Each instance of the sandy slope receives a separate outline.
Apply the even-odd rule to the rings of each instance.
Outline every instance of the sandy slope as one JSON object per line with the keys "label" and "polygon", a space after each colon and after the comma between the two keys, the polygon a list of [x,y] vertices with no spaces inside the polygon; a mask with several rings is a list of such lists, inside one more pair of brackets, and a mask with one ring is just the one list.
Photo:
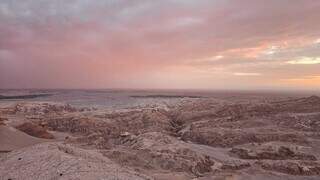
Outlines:
{"label": "sandy slope", "polygon": [[18,149],[36,144],[41,143],[49,141],[48,140],[37,138],[31,136],[16,129],[12,127],[6,126],[0,126],[0,142],[1,146],[0,147],[0,151],[4,152]]}
{"label": "sandy slope", "polygon": [[121,167],[99,153],[95,151],[90,151],[74,147],[60,143],[43,143],[40,144],[14,151],[0,159],[0,179],[35,180],[52,180],[56,179],[63,180],[95,180],[99,179],[108,180],[134,180],[151,179],[148,177],[125,168]]}

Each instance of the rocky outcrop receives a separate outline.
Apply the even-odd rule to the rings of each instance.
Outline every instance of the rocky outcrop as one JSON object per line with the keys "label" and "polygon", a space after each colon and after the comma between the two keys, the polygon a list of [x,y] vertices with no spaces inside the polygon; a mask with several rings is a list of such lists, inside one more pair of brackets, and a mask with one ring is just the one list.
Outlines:
{"label": "rocky outcrop", "polygon": [[201,176],[206,173],[212,172],[212,167],[215,162],[207,155],[197,152],[188,146],[185,142],[177,140],[173,137],[157,132],[152,132],[139,135],[140,136],[130,135],[124,136],[120,138],[120,146],[109,151],[106,151],[105,155],[114,160],[122,164],[133,167],[137,167],[150,169],[171,171],[176,172],[186,172],[191,174],[195,176]]}
{"label": "rocky outcrop", "polygon": [[4,121],[4,117],[3,119],[0,115],[0,125],[4,125],[5,124]]}
{"label": "rocky outcrop", "polygon": [[312,132],[316,132],[319,133],[320,131],[320,120],[319,122],[320,117],[320,113],[285,113],[287,114],[282,114],[277,116],[272,119],[273,122],[279,126],[283,127],[290,128],[294,129],[298,131]]}
{"label": "rocky outcrop", "polygon": [[107,134],[112,134],[118,136],[122,132],[126,131],[136,135],[148,132],[166,132],[170,131],[171,126],[169,121],[171,120],[164,114],[160,112],[148,110],[142,111],[136,111],[121,113],[117,113],[105,114],[104,116],[94,117],[86,118],[88,117],[59,117],[44,119],[44,122],[53,130],[73,132],[83,133],[90,134],[96,132],[107,132]]}
{"label": "rocky outcrop", "polygon": [[48,132],[46,128],[37,124],[31,123],[32,122],[27,122],[15,127],[18,129],[23,132],[24,132],[29,135],[40,138],[51,139],[55,138],[54,137],[53,135]]}
{"label": "rocky outcrop", "polygon": [[301,176],[319,176],[320,174],[320,164],[316,162],[290,162],[282,161],[278,161],[276,162],[260,162],[256,163],[259,164],[263,169],[271,171],[274,171],[287,174]]}
{"label": "rocky outcrop", "polygon": [[297,143],[301,143],[305,144],[308,143],[304,138],[292,133],[274,133],[252,132],[247,132],[243,130],[220,129],[218,128],[213,129],[211,128],[195,128],[191,126],[191,128],[181,133],[181,138],[185,141],[190,141],[201,144],[209,145],[215,147],[232,147],[238,145],[250,143],[261,143],[275,141],[279,141]]}
{"label": "rocky outcrop", "polygon": [[260,160],[268,159],[271,160],[289,160],[287,159],[294,160],[299,160],[316,161],[317,159],[315,156],[298,152],[296,152],[288,147],[280,146],[279,148],[273,149],[271,146],[270,149],[261,149],[263,150],[251,149],[250,150],[243,148],[232,148],[230,151],[231,153],[236,154],[239,158],[243,159]]}
{"label": "rocky outcrop", "polygon": [[279,112],[289,112],[302,113],[319,112],[320,110],[320,97],[316,96],[309,96],[311,97],[307,97],[295,99],[284,101],[275,102],[271,103],[272,106],[276,108]]}
{"label": "rocky outcrop", "polygon": [[13,113],[22,113],[26,115],[41,115],[56,114],[67,113],[76,112],[77,110],[77,109],[68,104],[61,104],[55,103],[57,104],[49,103],[18,103],[13,109]]}
{"label": "rocky outcrop", "polygon": [[5,121],[9,120],[8,119],[4,117],[4,116],[0,110],[0,125],[5,125]]}

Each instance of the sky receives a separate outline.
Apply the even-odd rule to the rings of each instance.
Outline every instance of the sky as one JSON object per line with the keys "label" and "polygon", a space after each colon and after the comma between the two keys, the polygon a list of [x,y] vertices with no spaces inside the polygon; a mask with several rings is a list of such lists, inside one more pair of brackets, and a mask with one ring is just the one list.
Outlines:
{"label": "sky", "polygon": [[287,89],[320,90],[320,0],[160,0],[35,0],[0,0],[0,88],[113,88],[190,89]]}

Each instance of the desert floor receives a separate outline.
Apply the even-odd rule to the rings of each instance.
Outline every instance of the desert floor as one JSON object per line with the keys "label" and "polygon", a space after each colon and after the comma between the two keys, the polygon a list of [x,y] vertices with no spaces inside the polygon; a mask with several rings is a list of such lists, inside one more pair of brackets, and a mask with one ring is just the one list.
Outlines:
{"label": "desert floor", "polygon": [[163,108],[155,107],[125,109],[127,110],[107,110],[92,108],[79,108],[65,104],[45,102],[17,102],[0,105],[0,180],[71,180],[140,179],[179,180],[192,179],[205,180],[213,179],[220,180],[239,179],[277,180],[284,179],[303,180],[307,179],[320,180],[320,100],[319,96],[297,97],[267,97],[252,96],[239,98],[199,98]]}

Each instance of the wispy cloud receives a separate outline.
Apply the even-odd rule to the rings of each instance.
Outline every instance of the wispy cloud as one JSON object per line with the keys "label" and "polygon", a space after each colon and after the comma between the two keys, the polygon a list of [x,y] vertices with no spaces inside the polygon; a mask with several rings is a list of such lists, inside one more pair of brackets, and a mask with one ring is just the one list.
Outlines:
{"label": "wispy cloud", "polygon": [[241,72],[237,72],[233,73],[233,75],[238,76],[261,76],[261,73],[255,73]]}
{"label": "wispy cloud", "polygon": [[295,60],[287,61],[288,64],[305,65],[311,65],[320,64],[320,57],[302,57],[300,58]]}

